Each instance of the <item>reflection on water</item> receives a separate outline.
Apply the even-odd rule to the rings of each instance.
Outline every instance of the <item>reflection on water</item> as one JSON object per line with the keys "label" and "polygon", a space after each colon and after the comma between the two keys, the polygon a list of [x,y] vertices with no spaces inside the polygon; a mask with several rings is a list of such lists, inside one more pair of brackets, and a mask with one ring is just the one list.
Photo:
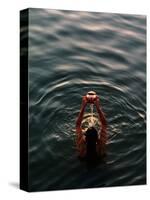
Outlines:
{"label": "reflection on water", "polygon": [[[79,188],[145,184],[146,180],[146,71],[146,20],[145,16],[137,15],[113,14],[103,13],[81,12],[35,9],[30,9],[29,26],[29,101],[29,128],[30,132],[29,151],[29,177],[30,191],[72,188]],[[80,162],[77,156],[75,141],[75,123],[80,107],[82,96],[91,90],[95,91],[100,97],[100,101],[108,123],[108,131],[109,139],[107,145],[107,157],[105,162],[98,165],[93,169],[87,169],[85,162]],[[87,107],[85,118],[83,122],[86,124],[89,119],[90,107]],[[95,111],[93,118],[98,124]]]}
{"label": "reflection on water", "polygon": [[83,131],[86,131],[88,127],[94,127],[98,130],[100,129],[101,125],[98,118],[98,113],[97,115],[94,111],[94,105],[92,104],[89,105],[90,109],[90,111],[91,112],[87,113],[88,112],[84,113],[83,121],[82,119],[82,125]]}

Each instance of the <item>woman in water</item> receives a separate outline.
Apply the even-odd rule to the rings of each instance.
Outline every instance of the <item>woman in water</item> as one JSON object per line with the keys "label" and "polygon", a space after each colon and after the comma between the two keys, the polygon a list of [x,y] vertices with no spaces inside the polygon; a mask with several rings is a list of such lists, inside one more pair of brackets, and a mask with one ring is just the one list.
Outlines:
{"label": "woman in water", "polygon": [[[89,160],[93,160],[97,159],[98,156],[102,157],[105,155],[106,151],[106,146],[107,136],[106,127],[107,129],[106,121],[105,117],[100,107],[100,103],[99,98],[95,93],[91,95],[89,95],[83,96],[81,108],[76,123],[76,131],[77,135],[76,139],[77,147],[79,153],[79,157],[82,158],[86,158]],[[87,128],[86,132],[83,131],[81,125],[83,118],[84,113],[87,103],[91,103],[95,105],[97,110],[99,119],[101,126],[101,130],[99,131],[98,132],[94,126],[92,126]]]}

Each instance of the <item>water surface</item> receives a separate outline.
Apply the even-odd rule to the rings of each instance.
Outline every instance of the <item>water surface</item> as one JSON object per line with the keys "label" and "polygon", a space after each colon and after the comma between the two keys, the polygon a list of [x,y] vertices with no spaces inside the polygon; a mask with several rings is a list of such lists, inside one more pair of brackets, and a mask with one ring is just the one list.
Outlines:
{"label": "water surface", "polygon": [[[104,13],[64,11],[41,9],[30,9],[29,14],[29,104],[29,177],[29,187],[31,191],[79,188],[136,185],[146,183],[146,17],[141,15],[112,14]],[[109,139],[107,143],[107,156],[105,162],[101,163],[93,168],[88,168],[85,162],[81,162],[78,158],[75,143],[75,122],[80,109],[82,96],[91,90],[96,91],[100,98],[101,105],[107,119]],[[90,108],[88,105],[86,112],[90,113]]]}

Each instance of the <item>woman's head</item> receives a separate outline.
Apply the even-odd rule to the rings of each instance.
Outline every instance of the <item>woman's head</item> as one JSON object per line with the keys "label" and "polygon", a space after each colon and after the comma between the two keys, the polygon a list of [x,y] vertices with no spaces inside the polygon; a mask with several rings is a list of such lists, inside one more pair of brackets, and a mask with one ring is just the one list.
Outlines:
{"label": "woman's head", "polygon": [[85,135],[86,137],[86,141],[90,143],[93,143],[94,142],[95,144],[98,138],[98,135],[97,130],[93,127],[89,127],[86,131]]}
{"label": "woman's head", "polygon": [[91,128],[88,128],[85,134],[86,138],[86,153],[87,161],[91,161],[89,162],[93,161],[92,162],[97,159],[96,143],[98,138],[98,135],[97,130],[93,127],[89,127]]}

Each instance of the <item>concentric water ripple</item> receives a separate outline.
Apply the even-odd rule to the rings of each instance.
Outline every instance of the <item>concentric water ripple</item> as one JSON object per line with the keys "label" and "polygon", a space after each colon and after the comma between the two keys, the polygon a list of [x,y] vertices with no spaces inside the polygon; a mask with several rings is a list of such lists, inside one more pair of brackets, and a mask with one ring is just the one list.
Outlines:
{"label": "concentric water ripple", "polygon": [[[29,183],[31,191],[77,188],[82,188],[142,184],[146,184],[146,47],[146,20],[145,16],[137,15],[128,15],[101,13],[80,12],[34,9],[30,9],[29,26],[30,24],[29,37],[29,127],[30,132],[29,149]],[[96,91],[100,98],[101,105],[107,119],[108,125],[108,129],[107,156],[105,162],[101,163],[90,170],[85,162],[81,162],[78,158],[75,143],[75,122],[80,109],[82,96],[91,90]],[[86,110],[87,116],[90,111],[89,105]]]}

